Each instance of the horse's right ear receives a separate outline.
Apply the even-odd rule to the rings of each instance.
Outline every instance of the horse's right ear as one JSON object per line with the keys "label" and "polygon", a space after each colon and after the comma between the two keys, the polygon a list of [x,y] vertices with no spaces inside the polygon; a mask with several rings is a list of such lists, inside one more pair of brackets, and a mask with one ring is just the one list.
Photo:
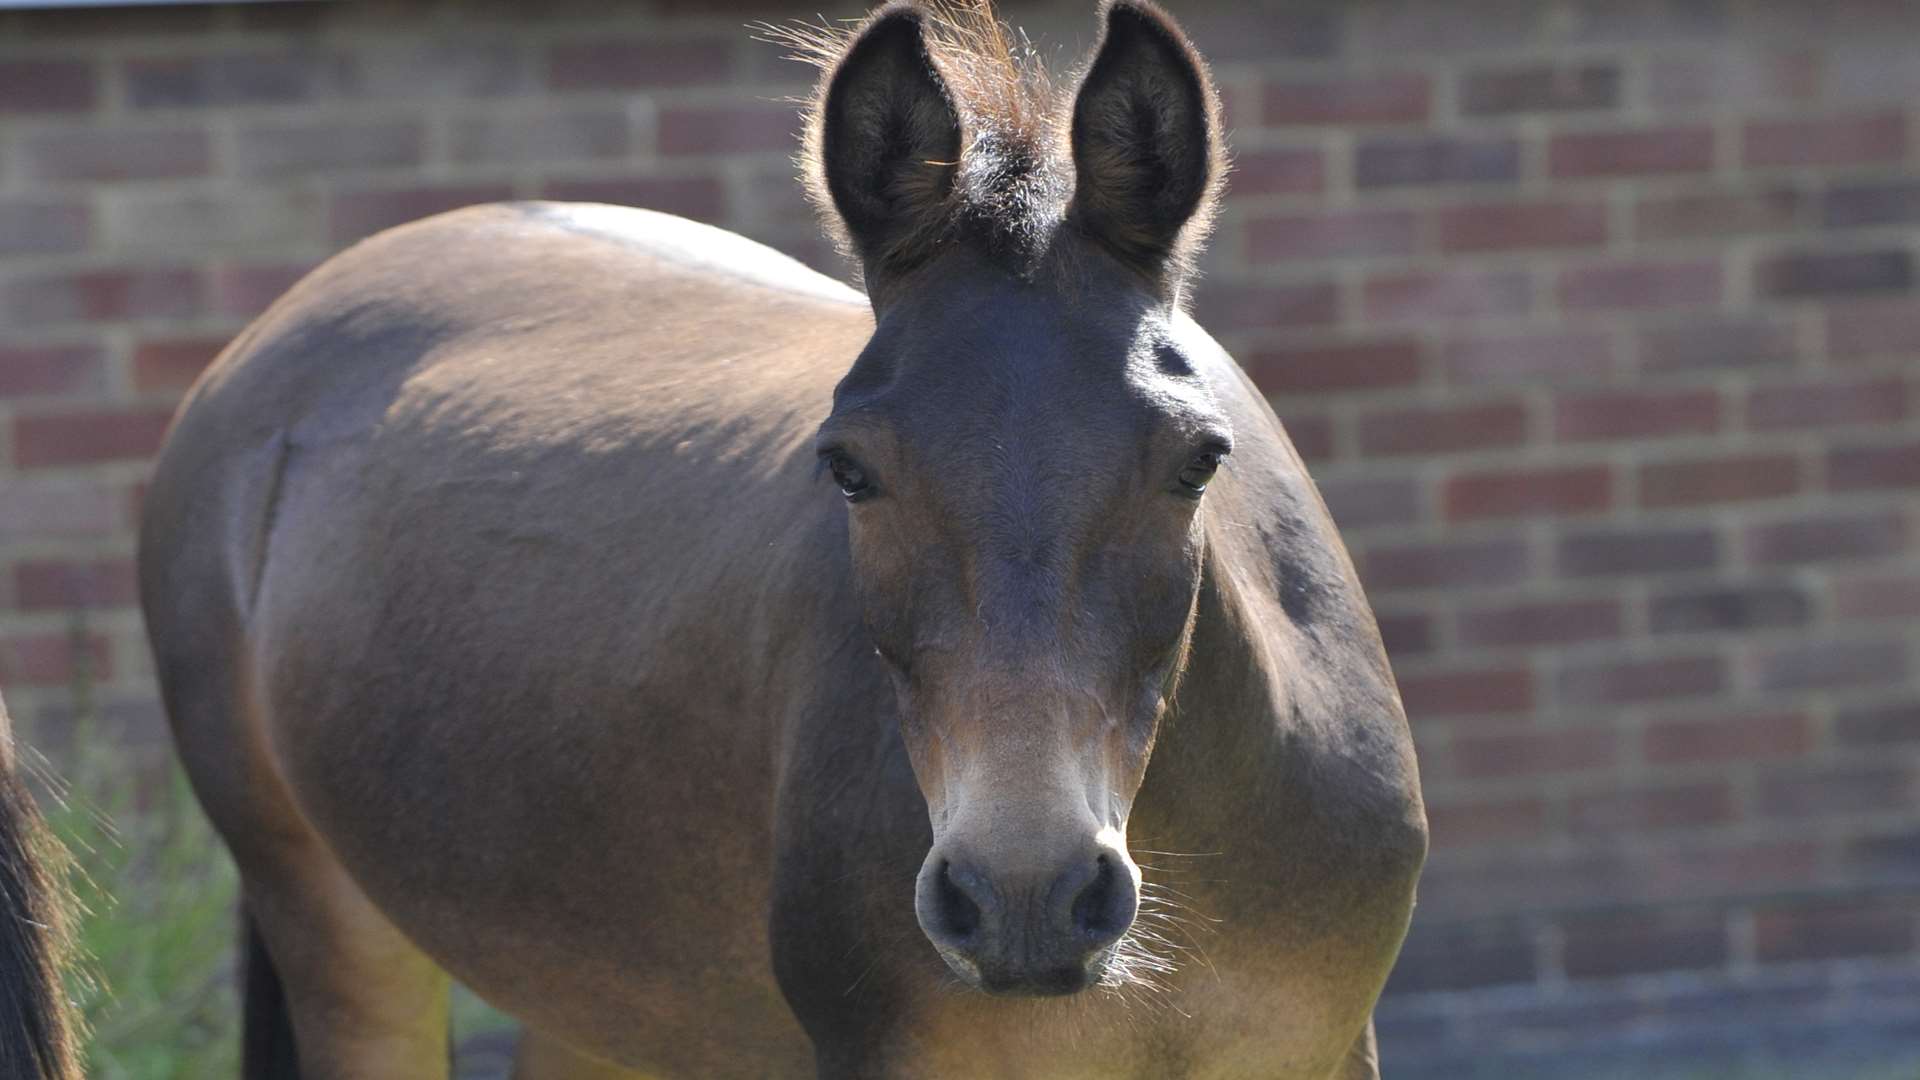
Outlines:
{"label": "horse's right ear", "polygon": [[925,17],[911,6],[899,4],[882,9],[859,31],[825,81],[812,148],[817,172],[871,283],[878,271],[913,261],[944,218],[958,165],[961,143],[960,119],[927,44]]}

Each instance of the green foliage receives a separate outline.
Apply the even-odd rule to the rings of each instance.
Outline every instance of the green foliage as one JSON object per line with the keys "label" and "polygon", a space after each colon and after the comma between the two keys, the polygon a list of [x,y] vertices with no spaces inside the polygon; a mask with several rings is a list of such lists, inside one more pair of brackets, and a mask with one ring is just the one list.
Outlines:
{"label": "green foliage", "polygon": [[86,1074],[95,1080],[186,1080],[235,1074],[238,1018],[233,971],[236,875],[177,766],[142,768],[132,754],[95,735],[85,719],[76,725],[68,784],[58,786],[44,808],[51,828],[73,854],[71,882],[77,899],[78,964],[68,983],[91,1031],[86,1046]]}

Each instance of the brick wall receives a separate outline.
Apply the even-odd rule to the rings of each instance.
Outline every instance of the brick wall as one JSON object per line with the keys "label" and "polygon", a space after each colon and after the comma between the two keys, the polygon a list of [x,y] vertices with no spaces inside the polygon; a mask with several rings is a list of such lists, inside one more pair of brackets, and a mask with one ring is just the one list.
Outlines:
{"label": "brick wall", "polygon": [[[1413,935],[1381,1018],[1396,1074],[1570,1075],[1575,1062],[1777,1051],[1796,1059],[1920,1031],[1920,660],[1911,623],[1920,610],[1917,233],[1920,187],[1920,2],[1431,0],[1275,7],[1175,0],[1226,93],[1238,166],[1197,311],[1273,396],[1341,522],[1388,635],[1421,749],[1436,845]],[[739,27],[776,9],[661,2],[453,8],[409,3],[0,14],[0,682],[27,727],[56,742],[81,682],[110,721],[138,740],[159,731],[129,565],[139,483],[173,403],[206,360],[277,293],[330,251],[387,225],[472,201],[535,196],[634,202],[726,224],[836,271],[789,177],[793,108],[807,75]],[[1092,28],[1084,5],[1052,3],[1008,10],[1071,58]]]}

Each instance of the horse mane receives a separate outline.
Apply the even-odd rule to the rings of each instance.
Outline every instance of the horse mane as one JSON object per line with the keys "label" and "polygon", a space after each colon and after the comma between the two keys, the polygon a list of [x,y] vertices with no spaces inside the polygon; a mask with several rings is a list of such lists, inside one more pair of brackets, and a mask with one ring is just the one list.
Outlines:
{"label": "horse mane", "polygon": [[810,201],[843,253],[851,253],[850,240],[829,195],[823,158],[825,94],[850,45],[873,19],[899,7],[909,7],[921,16],[927,46],[962,124],[963,145],[954,185],[948,224],[986,242],[990,248],[1031,265],[1045,252],[1073,190],[1073,172],[1065,146],[1071,106],[1025,36],[997,19],[989,0],[908,0],[879,9],[865,20],[846,25],[820,23],[758,24],[759,38],[791,49],[790,57],[823,71],[812,97],[805,102],[803,146],[796,160]]}

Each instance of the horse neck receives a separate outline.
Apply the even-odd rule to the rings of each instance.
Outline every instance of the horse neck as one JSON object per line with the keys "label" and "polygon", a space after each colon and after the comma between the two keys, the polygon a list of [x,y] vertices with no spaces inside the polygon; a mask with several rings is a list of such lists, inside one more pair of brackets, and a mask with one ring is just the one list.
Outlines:
{"label": "horse neck", "polygon": [[1272,836],[1283,792],[1299,771],[1299,711],[1292,696],[1298,688],[1284,676],[1284,645],[1275,640],[1270,620],[1282,617],[1276,605],[1263,605],[1241,593],[1217,557],[1210,555],[1200,595],[1187,668],[1163,723],[1128,830],[1136,846],[1194,852],[1244,848],[1250,837]]}

